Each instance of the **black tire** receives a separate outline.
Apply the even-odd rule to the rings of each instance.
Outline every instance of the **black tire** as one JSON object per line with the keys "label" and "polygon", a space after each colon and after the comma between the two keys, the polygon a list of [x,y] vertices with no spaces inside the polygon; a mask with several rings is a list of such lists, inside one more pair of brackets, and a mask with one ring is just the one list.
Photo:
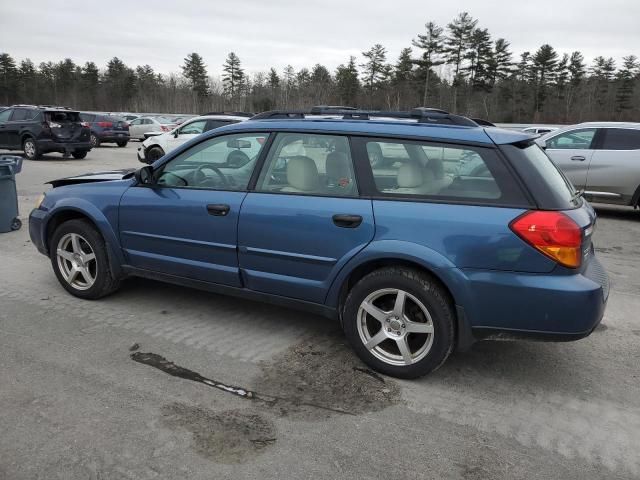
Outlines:
{"label": "black tire", "polygon": [[41,157],[42,153],[38,146],[37,142],[31,137],[26,137],[23,142],[23,149],[25,157],[30,160],[36,160]]}
{"label": "black tire", "polygon": [[74,158],[77,159],[84,159],[87,155],[88,151],[86,150],[76,150],[71,153]]}
{"label": "black tire", "polygon": [[22,226],[22,221],[17,217],[15,217],[12,221],[10,228],[12,231],[16,231],[20,229]]}
{"label": "black tire", "polygon": [[90,143],[91,141],[92,148],[96,148],[100,147],[101,142],[99,138],[94,134],[92,133],[90,137]]}
{"label": "black tire", "polygon": [[[455,315],[452,303],[447,293],[436,280],[427,274],[419,271],[400,267],[379,269],[363,277],[350,291],[345,302],[342,318],[343,327],[346,337],[361,360],[375,370],[390,376],[408,379],[421,377],[439,368],[451,354],[455,343]],[[389,289],[402,290],[417,299],[427,310],[431,318],[432,334],[405,334],[410,343],[414,342],[419,346],[423,340],[431,338],[430,345],[423,357],[409,365],[394,365],[381,359],[374,352],[377,348],[393,349],[395,345],[394,339],[388,338],[379,343],[379,347],[370,350],[366,347],[358,326],[361,321],[359,314],[360,306],[366,298],[376,293]],[[371,315],[364,314],[364,325],[378,325]],[[418,304],[408,299],[408,305],[420,312]],[[389,324],[381,321],[381,331],[394,320]],[[429,341],[424,340],[424,344],[429,345]],[[385,300],[384,295],[378,298]],[[406,328],[403,321],[402,329]]]}
{"label": "black tire", "polygon": [[[52,266],[56,276],[63,288],[76,297],[93,300],[111,294],[119,288],[120,281],[113,276],[108,259],[106,245],[102,236],[91,223],[85,220],[75,219],[62,223],[55,231],[50,240],[49,249]],[[76,288],[68,283],[60,269],[58,261],[57,248],[61,239],[69,234],[76,234],[81,236],[83,241],[87,243],[95,255],[95,281],[91,287],[83,290]]]}
{"label": "black tire", "polygon": [[165,155],[165,153],[160,146],[152,146],[146,153],[145,158],[149,164],[150,164],[154,162],[160,158]]}
{"label": "black tire", "polygon": [[117,141],[117,146],[121,148],[123,148],[127,146],[128,142],[129,141],[119,141],[118,143]]}

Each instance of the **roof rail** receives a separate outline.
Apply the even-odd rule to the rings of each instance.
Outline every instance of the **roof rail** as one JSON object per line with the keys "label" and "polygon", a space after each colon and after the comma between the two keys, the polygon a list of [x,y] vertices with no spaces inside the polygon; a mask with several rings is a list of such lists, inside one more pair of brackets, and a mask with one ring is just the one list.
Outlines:
{"label": "roof rail", "polygon": [[246,112],[238,112],[230,111],[232,112],[220,111],[217,111],[213,112],[209,112],[200,114],[200,116],[211,115],[216,115],[237,116],[250,118],[255,116],[255,114],[254,113]]}
{"label": "roof rail", "polygon": [[303,119],[315,115],[322,115],[341,116],[345,120],[369,120],[375,118],[412,119],[419,123],[442,124],[477,127],[477,123],[466,117],[449,113],[443,110],[431,108],[421,107],[415,108],[410,111],[394,111],[362,110],[354,109],[351,107],[332,107],[318,106],[308,110],[276,110],[263,112],[252,117],[251,120],[282,119]]}

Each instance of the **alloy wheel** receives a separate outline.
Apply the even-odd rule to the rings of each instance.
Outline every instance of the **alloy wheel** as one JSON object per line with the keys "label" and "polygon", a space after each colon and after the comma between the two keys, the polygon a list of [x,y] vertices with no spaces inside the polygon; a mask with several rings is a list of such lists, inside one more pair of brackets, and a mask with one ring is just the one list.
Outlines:
{"label": "alloy wheel", "polygon": [[91,246],[84,237],[76,233],[68,233],[62,237],[58,243],[56,252],[57,262],[60,272],[67,283],[74,288],[78,290],[87,290],[92,287],[96,280],[97,274],[97,263],[95,254]]}
{"label": "alloy wheel", "polygon": [[433,344],[434,336],[434,326],[430,313],[423,303],[410,293],[400,289],[387,288],[375,291],[365,298],[358,309],[357,318],[357,328],[360,339],[366,348],[378,359],[390,365],[399,366],[406,366],[414,364],[424,358],[429,352]]}

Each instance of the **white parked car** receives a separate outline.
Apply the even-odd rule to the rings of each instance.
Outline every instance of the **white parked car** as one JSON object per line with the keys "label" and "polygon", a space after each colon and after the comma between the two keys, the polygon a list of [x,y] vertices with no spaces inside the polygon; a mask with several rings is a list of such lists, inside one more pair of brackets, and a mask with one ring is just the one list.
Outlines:
{"label": "white parked car", "polygon": [[162,133],[172,131],[177,125],[167,118],[159,116],[154,117],[148,116],[143,116],[135,119],[130,122],[129,127],[130,138],[132,139],[145,140],[145,133],[157,132]]}
{"label": "white parked car", "polygon": [[168,132],[152,136],[146,139],[138,149],[138,158],[140,162],[149,164],[154,162],[170,151],[176,148],[204,132],[223,126],[248,120],[251,115],[229,114],[214,114],[210,115],[205,115],[193,118],[186,121],[179,126]]}
{"label": "white parked car", "polygon": [[558,130],[558,127],[538,126],[532,126],[534,127],[529,127],[525,128],[522,130],[523,132],[535,135],[542,135]]}

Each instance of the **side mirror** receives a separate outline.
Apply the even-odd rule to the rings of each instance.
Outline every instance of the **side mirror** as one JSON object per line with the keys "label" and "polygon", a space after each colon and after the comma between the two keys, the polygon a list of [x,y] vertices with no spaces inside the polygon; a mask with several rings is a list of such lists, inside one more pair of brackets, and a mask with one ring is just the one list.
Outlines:
{"label": "side mirror", "polygon": [[139,185],[149,185],[153,183],[153,170],[151,166],[146,166],[141,168],[135,172],[135,179]]}
{"label": "side mirror", "polygon": [[178,138],[179,134],[179,131],[176,129],[173,135],[175,137],[173,138]]}

